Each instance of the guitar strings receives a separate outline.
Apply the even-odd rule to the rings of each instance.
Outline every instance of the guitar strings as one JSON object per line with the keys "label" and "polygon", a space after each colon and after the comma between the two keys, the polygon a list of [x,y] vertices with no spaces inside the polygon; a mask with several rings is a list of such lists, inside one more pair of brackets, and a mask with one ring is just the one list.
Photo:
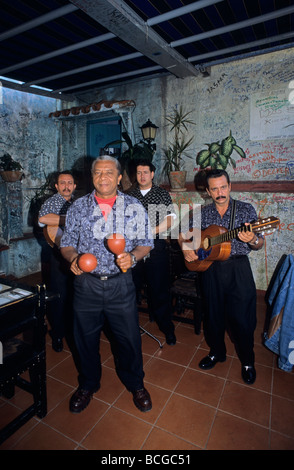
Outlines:
{"label": "guitar strings", "polygon": [[251,231],[252,227],[251,224],[247,226],[244,225],[240,227],[236,228],[232,230],[211,238],[209,240],[209,247],[214,246],[221,243],[225,241],[229,241],[235,238],[237,238],[239,232],[246,232]]}

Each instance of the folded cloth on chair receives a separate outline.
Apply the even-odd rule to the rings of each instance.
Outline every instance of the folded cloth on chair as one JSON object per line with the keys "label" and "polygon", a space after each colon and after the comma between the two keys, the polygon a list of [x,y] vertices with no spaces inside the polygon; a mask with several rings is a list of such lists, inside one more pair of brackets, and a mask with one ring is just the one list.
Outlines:
{"label": "folded cloth on chair", "polygon": [[271,308],[271,316],[269,328],[265,335],[264,345],[279,356],[278,361],[278,367],[285,371],[291,371],[294,364],[293,352],[294,348],[294,311],[293,307],[294,303],[294,257],[288,254],[279,271],[271,289],[268,301]]}

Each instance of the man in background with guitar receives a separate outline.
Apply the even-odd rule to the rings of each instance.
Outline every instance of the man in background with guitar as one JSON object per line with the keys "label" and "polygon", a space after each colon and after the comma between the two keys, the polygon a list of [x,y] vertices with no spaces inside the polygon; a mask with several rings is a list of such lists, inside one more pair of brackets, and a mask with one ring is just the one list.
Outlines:
{"label": "man in background with guitar", "polygon": [[71,275],[68,265],[62,256],[59,249],[59,245],[65,223],[66,212],[73,202],[73,193],[76,187],[73,176],[70,171],[63,171],[58,174],[55,186],[57,193],[45,201],[40,210],[38,221],[40,226],[44,226],[44,234],[46,239],[52,248],[50,255],[50,282],[49,289],[54,293],[58,293],[60,296],[49,303],[49,308],[48,317],[51,326],[52,348],[57,352],[63,351],[63,339],[65,335],[65,316],[69,313],[71,281]]}
{"label": "man in background with guitar", "polygon": [[[207,175],[206,191],[212,199],[212,203],[201,208],[201,231],[218,226],[230,230],[240,226],[236,233],[236,237],[229,243],[229,253],[225,260],[216,260],[210,263],[208,267],[194,269],[202,272],[203,293],[205,308],[204,329],[206,341],[210,348],[209,354],[200,361],[199,367],[204,370],[212,369],[219,362],[224,362],[226,358],[226,348],[224,339],[226,326],[229,326],[242,367],[241,371],[243,380],[247,384],[254,384],[256,373],[254,366],[254,332],[256,325],[256,289],[249,260],[247,255],[253,250],[258,250],[262,248],[264,242],[263,237],[257,235],[249,229],[251,223],[257,220],[257,215],[253,205],[239,201],[235,201],[230,197],[231,187],[229,176],[225,170],[210,170]],[[209,255],[210,251],[188,249],[184,234],[180,234],[179,241],[187,265],[192,264]],[[204,242],[204,249],[208,248]]]}

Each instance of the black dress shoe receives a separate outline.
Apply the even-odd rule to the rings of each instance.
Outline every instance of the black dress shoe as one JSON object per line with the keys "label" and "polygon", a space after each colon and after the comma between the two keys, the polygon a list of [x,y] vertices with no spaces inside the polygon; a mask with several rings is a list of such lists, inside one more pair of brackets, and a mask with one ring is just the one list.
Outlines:
{"label": "black dress shoe", "polygon": [[148,392],[145,388],[132,392],[133,394],[133,399],[134,403],[139,410],[143,412],[146,412],[152,409],[152,404],[150,396]]}
{"label": "black dress shoe", "polygon": [[256,373],[255,369],[253,365],[244,365],[246,366],[242,366],[241,372],[243,380],[246,384],[252,384],[255,382],[256,378]]}
{"label": "black dress shoe", "polygon": [[76,391],[72,396],[70,400],[70,411],[73,413],[79,413],[87,407],[89,403],[93,396],[92,392],[80,388],[76,390]]}
{"label": "black dress shoe", "polygon": [[212,355],[208,355],[202,359],[199,364],[199,367],[204,370],[208,370],[213,368],[215,366],[217,362],[225,362],[226,360],[226,358],[219,358],[216,356]]}
{"label": "black dress shoe", "polygon": [[166,335],[166,343],[169,345],[175,345],[176,343],[176,336],[173,334],[169,335]]}
{"label": "black dress shoe", "polygon": [[62,339],[58,338],[54,338],[53,340],[52,338],[52,346],[53,350],[57,352],[61,352],[63,349],[63,343]]}

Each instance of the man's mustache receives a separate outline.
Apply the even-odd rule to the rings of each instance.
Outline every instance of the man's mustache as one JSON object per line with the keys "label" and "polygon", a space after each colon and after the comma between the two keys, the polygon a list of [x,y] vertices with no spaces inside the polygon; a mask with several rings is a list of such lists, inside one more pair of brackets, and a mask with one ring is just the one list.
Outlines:
{"label": "man's mustache", "polygon": [[227,198],[224,196],[218,196],[216,199],[216,200],[225,199]]}

